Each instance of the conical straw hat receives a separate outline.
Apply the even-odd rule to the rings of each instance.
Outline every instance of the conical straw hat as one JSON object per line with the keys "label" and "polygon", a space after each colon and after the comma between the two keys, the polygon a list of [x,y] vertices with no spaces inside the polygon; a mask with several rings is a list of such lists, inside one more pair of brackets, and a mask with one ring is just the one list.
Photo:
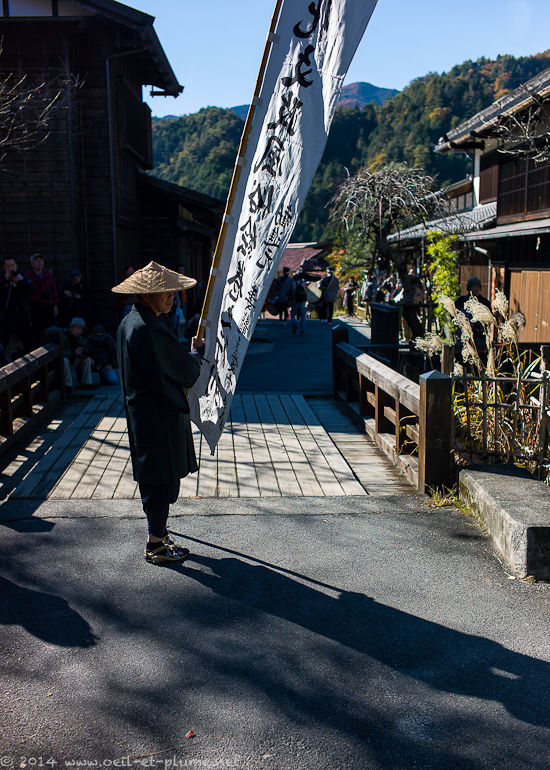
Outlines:
{"label": "conical straw hat", "polygon": [[126,294],[149,294],[160,293],[170,291],[178,291],[190,288],[197,284],[196,280],[169,269],[156,262],[152,261],[147,265],[136,271],[130,276],[122,282],[111,289],[112,292]]}

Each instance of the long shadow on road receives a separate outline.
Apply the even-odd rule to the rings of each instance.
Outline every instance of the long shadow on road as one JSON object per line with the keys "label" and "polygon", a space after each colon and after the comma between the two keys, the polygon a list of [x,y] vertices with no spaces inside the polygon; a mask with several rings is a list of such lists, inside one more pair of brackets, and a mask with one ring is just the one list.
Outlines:
{"label": "long shadow on road", "polygon": [[[413,533],[382,527],[382,519],[344,519],[328,553],[324,522],[308,520],[240,522],[218,542],[216,519],[193,522],[198,553],[178,568],[157,569],[143,564],[136,557],[142,529],[131,522],[104,521],[60,523],[53,539],[34,532],[11,533],[0,551],[11,560],[0,612],[6,644],[2,664],[8,671],[9,690],[18,694],[5,743],[13,745],[16,723],[25,738],[28,713],[36,714],[37,726],[30,737],[43,750],[69,759],[74,745],[87,746],[87,756],[116,757],[181,745],[190,726],[202,737],[192,747],[188,741],[185,757],[210,762],[240,754],[246,758],[238,766],[264,770],[336,768],[343,770],[371,768],[543,768],[548,757],[550,664],[490,640],[425,618],[420,610],[373,599],[367,586],[375,586],[380,598],[389,575],[378,562],[358,568],[378,527],[390,548],[397,549],[396,565],[414,540]],[[309,540],[303,550],[312,559],[285,558],[285,546],[300,534]],[[458,566],[453,548],[437,553],[430,558],[445,559],[450,573]],[[342,561],[337,572],[323,570],[327,560]],[[523,592],[513,601],[508,591],[511,613],[522,601]],[[483,596],[503,597],[500,589],[489,588]],[[438,602],[449,594],[432,586]],[[474,630],[474,614],[460,620]],[[427,524],[413,518],[410,523],[420,529]],[[44,706],[44,691],[55,691]],[[355,564],[356,576],[346,577]]]}
{"label": "long shadow on road", "polygon": [[263,565],[252,565],[238,558],[214,558],[195,555],[191,560],[209,569],[210,573],[195,569],[187,563],[182,572],[218,594],[283,619],[366,655],[399,672],[445,692],[499,701],[512,715],[525,722],[550,728],[550,714],[547,701],[550,678],[550,663],[508,650],[499,644],[485,638],[460,632],[379,603],[364,594],[340,590],[331,586],[326,587],[339,594],[335,597]]}

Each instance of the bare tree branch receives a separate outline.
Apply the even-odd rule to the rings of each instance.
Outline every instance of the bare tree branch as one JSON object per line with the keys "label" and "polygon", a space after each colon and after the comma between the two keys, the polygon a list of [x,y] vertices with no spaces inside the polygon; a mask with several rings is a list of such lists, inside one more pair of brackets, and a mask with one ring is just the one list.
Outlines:
{"label": "bare tree branch", "polygon": [[424,223],[449,214],[448,202],[444,193],[437,190],[436,179],[419,168],[410,168],[404,163],[392,163],[375,172],[364,169],[354,176],[350,176],[341,184],[331,202],[331,218],[336,220],[347,230],[359,230],[365,239],[370,235],[374,236],[375,244],[375,252],[388,256],[400,272],[405,266],[405,257],[398,248],[390,246],[387,242],[388,235],[394,231],[420,223]]}
{"label": "bare tree branch", "polygon": [[506,114],[501,117],[492,132],[498,141],[497,149],[499,153],[517,156],[530,157],[537,163],[545,162],[550,160],[549,103],[534,91],[525,85],[521,86],[529,100],[528,106],[519,112]]}
{"label": "bare tree branch", "polygon": [[[45,141],[49,135],[52,121],[59,111],[68,107],[68,93],[81,87],[82,83],[77,78],[61,76],[50,82],[33,82],[30,76],[26,74],[21,75],[10,72],[0,72],[0,163],[7,153],[13,151],[26,151]],[[0,57],[3,52],[0,45]]]}

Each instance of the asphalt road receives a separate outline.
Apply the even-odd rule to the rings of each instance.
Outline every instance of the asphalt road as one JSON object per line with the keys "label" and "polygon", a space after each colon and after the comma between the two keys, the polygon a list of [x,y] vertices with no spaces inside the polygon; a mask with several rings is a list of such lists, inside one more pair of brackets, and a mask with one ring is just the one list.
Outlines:
{"label": "asphalt road", "polygon": [[[423,496],[394,497],[282,498],[191,500],[174,505],[173,529],[183,534],[193,553],[191,560],[176,568],[154,567],[143,562],[144,521],[138,501],[19,501],[0,504],[0,766],[28,769],[78,767],[239,768],[250,770],[376,770],[380,768],[499,768],[517,770],[550,767],[550,584],[531,584],[509,578],[480,531],[456,510],[431,509]],[[288,325],[260,322],[240,379],[240,390],[331,392],[330,328],[312,320],[304,337],[292,336]]]}
{"label": "asphalt road", "polygon": [[[284,323],[272,320],[259,320],[252,341],[249,346],[239,379],[238,388],[239,392],[294,392],[311,395],[332,394],[332,357],[331,326],[315,319],[306,321],[304,337],[299,334],[293,335],[290,322]],[[370,328],[358,320],[347,322],[349,333],[350,344],[364,344],[370,335]],[[343,323],[342,319],[334,318],[334,324]]]}
{"label": "asphalt road", "polygon": [[144,528],[138,502],[124,501],[116,508],[106,501],[29,503],[14,510],[0,509],[0,617],[2,686],[0,756],[4,767],[65,766],[73,761],[132,767],[228,767],[270,770],[360,770],[382,768],[547,768],[550,764],[550,586],[509,579],[480,532],[456,511],[429,508],[424,497],[411,495],[394,498],[313,498],[225,501],[194,500],[176,505],[172,528],[186,536],[194,555],[178,568],[153,567],[142,560]]}

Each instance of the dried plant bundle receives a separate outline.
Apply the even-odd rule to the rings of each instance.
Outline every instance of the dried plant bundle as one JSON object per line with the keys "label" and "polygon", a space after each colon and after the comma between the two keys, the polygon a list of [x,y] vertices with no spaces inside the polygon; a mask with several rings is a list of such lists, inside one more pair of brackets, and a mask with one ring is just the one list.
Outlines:
{"label": "dried plant bundle", "polygon": [[472,363],[480,370],[483,368],[482,363],[477,352],[475,345],[471,341],[466,340],[463,346],[462,353],[463,359],[465,363]]}
{"label": "dried plant bundle", "polygon": [[463,312],[457,311],[454,319],[455,323],[458,327],[465,338],[473,343],[473,331],[469,320]]}
{"label": "dried plant bundle", "polygon": [[441,294],[437,299],[439,303],[449,314],[453,318],[455,318],[458,312],[456,308],[453,300],[445,294]]}
{"label": "dried plant bundle", "polygon": [[494,310],[500,314],[506,320],[508,316],[509,304],[508,299],[504,293],[497,289],[495,295],[493,303]]}
{"label": "dried plant bundle", "polygon": [[443,339],[438,335],[431,332],[427,332],[424,337],[417,337],[414,342],[416,348],[427,355],[432,356],[440,354],[443,347]]}
{"label": "dried plant bundle", "polygon": [[496,324],[496,321],[491,311],[475,297],[471,297],[464,305],[466,311],[471,314],[473,322],[480,322],[487,325]]}
{"label": "dried plant bundle", "polygon": [[509,319],[499,326],[499,333],[502,340],[506,342],[517,343],[518,338],[516,328]]}
{"label": "dried plant bundle", "polygon": [[518,311],[513,313],[509,320],[511,324],[515,326],[518,330],[526,325],[526,320],[525,315],[520,311]]}

